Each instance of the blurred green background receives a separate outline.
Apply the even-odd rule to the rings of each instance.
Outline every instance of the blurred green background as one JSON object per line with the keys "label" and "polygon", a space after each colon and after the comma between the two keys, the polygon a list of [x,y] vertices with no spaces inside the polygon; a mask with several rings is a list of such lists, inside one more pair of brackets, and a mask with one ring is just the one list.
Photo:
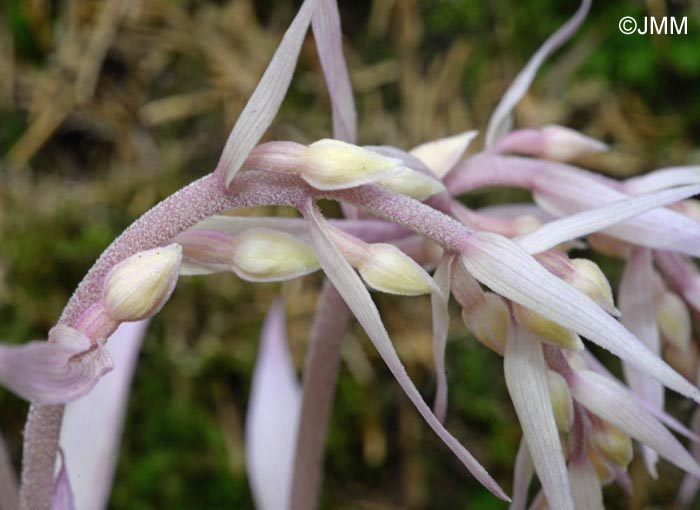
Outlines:
{"label": "blurred green background", "polygon": [[[231,126],[248,98],[300,2],[288,0],[112,0],[94,1],[2,0],[0,14],[0,340],[17,343],[46,336],[78,282],[110,241],[147,209],[182,186],[212,170]],[[297,367],[302,365],[308,328],[321,280],[318,275],[283,285],[251,285],[229,275],[215,278],[183,278],[170,303],[151,324],[135,380],[111,505],[115,509],[251,508],[242,444],[246,407],[260,324],[272,299],[280,292],[287,297],[290,340]],[[578,3],[549,0],[510,1],[444,0],[340,0],[346,51],[358,105],[361,143],[410,147],[426,140],[474,128],[483,129],[500,95],[541,42],[572,14]],[[662,166],[699,163],[698,138],[700,131],[700,0],[596,2],[579,35],[547,63],[515,114],[518,127],[562,123],[610,143],[611,153],[590,160],[591,168],[622,177]],[[347,342],[328,446],[322,508],[503,509],[505,505],[486,493],[423,423],[358,327],[354,326]],[[447,359],[451,385],[448,426],[508,491],[520,432],[504,386],[500,359],[467,337],[455,307]],[[309,142],[330,135],[330,106],[311,37],[302,52],[293,87],[267,138]],[[412,377],[429,402],[434,390],[428,300],[376,296],[391,335]],[[617,488],[606,489],[612,508],[669,508],[681,473],[663,463],[660,482],[648,485],[637,459],[631,468],[637,491],[625,504]],[[618,29],[619,18],[653,16],[688,16],[688,35],[622,35]],[[0,427],[19,465],[22,428],[28,405],[0,388]],[[471,205],[528,196],[507,191],[470,196]],[[616,261],[602,261],[614,276],[620,270]],[[689,411],[675,401],[682,416]],[[280,210],[253,213],[289,214]]]}

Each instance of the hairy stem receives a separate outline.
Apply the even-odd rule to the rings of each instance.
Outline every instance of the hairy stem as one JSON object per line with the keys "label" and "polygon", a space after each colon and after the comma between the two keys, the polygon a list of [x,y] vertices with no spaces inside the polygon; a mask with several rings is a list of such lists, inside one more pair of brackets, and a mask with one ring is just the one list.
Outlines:
{"label": "hairy stem", "polygon": [[[315,190],[295,175],[278,175],[250,170],[237,176],[228,191],[222,189],[221,184],[214,174],[210,174],[189,185],[158,204],[132,224],[102,254],[80,284],[66,306],[58,323],[74,325],[84,311],[101,297],[104,278],[113,266],[137,252],[166,244],[174,237],[203,219],[227,209],[268,205],[286,205],[299,207],[309,198],[331,198],[364,208],[370,212],[433,239],[449,250],[459,252],[471,233],[454,219],[418,201],[373,185],[367,185],[348,190],[326,191]],[[50,505],[54,467],[64,406],[51,406],[32,404],[25,429],[23,466],[20,499],[21,508],[27,510],[47,510]]]}
{"label": "hairy stem", "polygon": [[331,282],[326,279],[321,293],[312,329],[304,371],[303,394],[296,448],[293,479],[291,489],[290,510],[314,510],[318,503],[322,474],[322,463],[329,418],[339,369],[342,341],[346,332],[351,312]]}

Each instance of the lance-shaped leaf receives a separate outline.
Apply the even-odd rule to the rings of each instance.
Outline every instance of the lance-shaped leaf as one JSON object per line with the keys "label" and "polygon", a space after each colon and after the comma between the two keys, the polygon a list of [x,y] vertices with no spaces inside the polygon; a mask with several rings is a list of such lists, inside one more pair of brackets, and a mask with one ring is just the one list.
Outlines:
{"label": "lance-shaped leaf", "polygon": [[572,460],[569,465],[569,475],[572,493],[576,510],[604,510],[601,484],[594,467],[585,455],[578,459]]}
{"label": "lance-shaped leaf", "polygon": [[90,393],[66,406],[61,429],[60,444],[64,453],[64,463],[69,475],[75,498],[77,509],[99,509],[107,506],[118,458],[119,447],[128,400],[129,390],[148,322],[144,321],[122,324],[111,336],[105,347],[115,362],[115,369],[100,380]]}
{"label": "lance-shaped leaf", "polygon": [[478,131],[472,130],[456,135],[424,143],[410,150],[410,154],[414,156],[424,163],[430,170],[433,174],[439,178],[446,176],[462,157],[472,141],[478,135]]}
{"label": "lance-shaped leaf", "polygon": [[[697,444],[700,444],[700,436],[687,427],[676,418],[672,416],[662,409],[651,405],[634,394],[625,387],[621,386],[627,393],[628,397],[637,401],[637,403],[669,429],[687,438]],[[590,351],[587,350],[582,353],[587,366],[593,371],[610,379],[616,382],[618,381],[610,372]]]}
{"label": "lance-shaped leaf", "polygon": [[439,420],[444,423],[446,417],[448,390],[445,366],[445,354],[449,325],[449,314],[448,305],[450,292],[451,268],[454,259],[453,255],[445,255],[435,271],[434,280],[441,292],[432,292],[431,297],[433,348],[433,352],[436,375],[436,391],[433,409]]}
{"label": "lance-shaped leaf", "polygon": [[487,233],[473,233],[462,254],[465,267],[473,276],[496,292],[575,332],[612,352],[626,362],[655,377],[668,387],[699,402],[700,391],[658,357],[652,353],[618,322],[602,310],[596,303],[583,293],[551,274],[515,243],[499,235]]}
{"label": "lance-shaped leaf", "polygon": [[625,220],[629,219],[656,208],[667,205],[700,193],[700,186],[694,185],[631,197],[626,197],[607,205],[572,214],[557,220],[552,221],[529,233],[522,235],[514,240],[529,253],[534,254],[547,250],[567,241],[609,228]]}
{"label": "lance-shaped leaf", "polygon": [[49,332],[49,341],[33,341],[23,345],[0,345],[0,383],[28,401],[46,404],[66,403],[88,393],[94,386],[100,377],[112,369],[113,363],[110,356],[101,344],[92,341],[79,331],[64,325],[58,325]]}
{"label": "lance-shaped leaf", "polygon": [[572,36],[586,17],[591,4],[590,0],[583,0],[578,10],[570,20],[549,37],[531,58],[515,79],[503,96],[490,118],[487,130],[485,143],[486,147],[491,147],[507,130],[510,123],[511,111],[524,95],[534,79],[539,68],[546,59]]}
{"label": "lance-shaped leaf", "polygon": [[535,468],[550,506],[559,510],[574,510],[564,456],[554,415],[552,409],[547,380],[547,370],[541,342],[524,328],[512,323],[507,339],[504,357],[504,367],[506,384],[518,417]]}
{"label": "lance-shaped leaf", "polygon": [[[549,164],[534,176],[535,200],[541,207],[558,216],[562,216],[612,203],[623,199],[628,196],[619,191],[604,179],[576,168],[557,164]],[[685,216],[672,210],[659,208],[606,228],[602,232],[618,239],[642,246],[679,252],[700,257],[700,224]]]}
{"label": "lance-shaped leaf", "polygon": [[529,487],[534,473],[534,467],[526,440],[523,437],[520,442],[515,462],[514,471],[513,490],[512,501],[509,510],[525,510],[527,507],[527,499]]}
{"label": "lance-shaped leaf", "polygon": [[312,19],[312,28],[321,65],[332,104],[333,132],[335,138],[351,143],[355,143],[357,134],[357,123],[355,107],[350,79],[342,48],[342,35],[340,19],[336,0],[320,0]]}
{"label": "lance-shaped leaf", "polygon": [[700,166],[686,166],[682,167],[671,167],[657,170],[644,175],[630,178],[621,183],[621,189],[625,192],[633,195],[677,186],[700,183]]}
{"label": "lance-shaped leaf", "polygon": [[64,452],[59,449],[59,454],[61,461],[61,466],[56,479],[52,494],[51,510],[73,510],[77,509],[73,493],[70,484],[65,459]]}
{"label": "lance-shaped leaf", "polygon": [[319,0],[305,0],[284,36],[271,61],[250,98],[236,122],[228,138],[217,166],[217,172],[225,186],[228,187],[250,152],[260,139],[272,122],[288,90],[305,35]]}
{"label": "lance-shaped leaf", "polygon": [[289,352],[287,343],[284,308],[282,301],[278,300],[271,307],[262,329],[260,346],[252,383],[246,422],[246,457],[249,480],[257,508],[264,510],[275,510],[288,508],[294,455],[301,402],[301,393]]}
{"label": "lance-shaped leaf", "polygon": [[[654,278],[651,251],[644,248],[635,248],[630,255],[626,262],[619,288],[618,303],[622,315],[621,323],[655,354],[660,356],[660,339],[654,303]],[[653,406],[660,409],[664,408],[664,394],[662,385],[656,380],[625,363],[623,366],[625,378],[633,392]],[[656,465],[659,456],[648,447],[644,447],[643,452],[647,469],[653,478],[657,478]]]}
{"label": "lance-shaped leaf", "polygon": [[573,397],[590,411],[622,430],[630,436],[654,449],[663,457],[682,469],[696,476],[700,476],[700,467],[672,434],[657,420],[640,406],[635,399],[630,399],[626,390],[619,384],[597,373],[587,370],[580,370],[572,373],[569,382]]}
{"label": "lance-shaped leaf", "polygon": [[423,417],[435,432],[456,455],[465,466],[484,486],[501,499],[508,500],[506,494],[481,465],[476,460],[444,427],[430,409],[409,377],[394,348],[385,329],[378,311],[368,291],[358,276],[333,243],[331,233],[328,226],[312,204],[308,204],[304,212],[310,223],[310,228],[320,264],[330,279],[366,332],[397,381]]}

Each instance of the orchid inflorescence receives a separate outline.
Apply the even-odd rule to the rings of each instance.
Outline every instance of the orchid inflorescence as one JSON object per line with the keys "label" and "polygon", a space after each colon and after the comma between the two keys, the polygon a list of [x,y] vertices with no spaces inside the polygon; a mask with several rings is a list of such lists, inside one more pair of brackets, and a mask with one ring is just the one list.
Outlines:
{"label": "orchid inflorescence", "polygon": [[[265,282],[288,280],[322,270],[326,276],[312,330],[301,389],[286,348],[283,303],[274,303],[266,320],[252,388],[246,435],[249,476],[257,507],[307,509],[317,506],[323,448],[342,342],[352,312],[421,416],[483,486],[516,509],[527,508],[532,475],[537,474],[541,487],[532,504],[535,509],[603,509],[602,486],[615,482],[630,491],[631,481],[626,469],[633,455],[632,440],[639,441],[647,470],[654,477],[660,456],[687,472],[678,503],[689,504],[699,487],[700,467],[669,429],[697,443],[698,426],[687,427],[664,411],[664,386],[700,403],[698,387],[660,358],[662,340],[683,354],[692,343],[691,310],[700,311],[700,274],[689,258],[700,256],[700,228],[697,203],[689,199],[700,192],[700,169],[693,167],[667,168],[620,182],[568,164],[582,156],[607,150],[606,145],[563,126],[510,130],[512,110],[525,93],[543,61],[573,35],[586,16],[591,1],[584,0],[575,15],[543,44],[501,99],[486,129],[484,150],[463,158],[477,132],[469,132],[423,144],[409,151],[387,146],[357,146],[354,101],[342,50],[339,14],[335,0],[305,0],[229,137],[215,171],[175,193],[142,216],[108,247],[81,283],[47,340],[0,348],[0,383],[32,403],[25,431],[20,507],[28,509],[100,508],[106,506],[129,383],[147,319],[159,312],[171,295],[180,276],[231,271],[246,281]],[[464,324],[475,339],[502,357],[506,384],[523,431],[509,496],[479,462],[443,425],[449,405],[444,363],[451,294],[461,307]],[[257,144],[273,120],[286,94],[309,24],[312,28],[333,107],[333,137],[305,145],[286,140]],[[432,309],[436,395],[431,409],[409,378],[393,346],[368,289],[402,296],[430,295]],[[488,186],[516,186],[532,191],[535,204],[512,204],[472,210],[457,199],[461,194]],[[604,272],[593,261],[568,256],[585,238],[590,248],[626,260],[616,302]],[[293,206],[302,218],[244,217],[221,213],[238,207]],[[613,377],[582,342],[584,338],[622,359],[626,384]],[[325,219],[316,202],[322,198],[338,201],[346,214],[344,219]],[[94,443],[84,444],[86,416],[105,424]],[[101,376],[115,369],[109,388],[99,383]]]}

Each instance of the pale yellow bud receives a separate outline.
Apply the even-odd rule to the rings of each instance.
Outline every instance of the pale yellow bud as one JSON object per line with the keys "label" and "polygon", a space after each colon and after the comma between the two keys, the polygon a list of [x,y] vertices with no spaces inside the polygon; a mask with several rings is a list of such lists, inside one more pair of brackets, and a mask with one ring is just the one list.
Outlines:
{"label": "pale yellow bud", "polygon": [[603,456],[609,461],[623,468],[627,466],[632,459],[633,455],[633,448],[631,439],[621,429],[601,420],[595,423],[591,432],[591,438],[594,445]]}
{"label": "pale yellow bud", "polygon": [[579,336],[573,331],[563,327],[556,323],[525,307],[514,303],[512,307],[514,317],[518,323],[525,327],[538,336],[543,340],[567,349],[578,351],[582,351],[584,346]]}
{"label": "pale yellow bud", "polygon": [[406,168],[397,174],[388,178],[378,181],[378,184],[388,189],[421,201],[426,199],[431,196],[445,191],[446,189],[440,181],[434,178],[417,171]]}
{"label": "pale yellow bud", "polygon": [[700,202],[696,199],[686,199],[670,205],[669,207],[685,215],[698,222],[700,222]]}
{"label": "pale yellow bud", "polygon": [[543,149],[540,156],[546,159],[558,161],[571,161],[583,156],[603,151],[607,149],[606,144],[566,127],[555,125],[550,125],[545,127],[541,130],[543,137]]}
{"label": "pale yellow bud", "polygon": [[318,262],[311,246],[292,235],[284,232],[265,228],[247,230],[237,236],[230,261],[231,269],[241,278],[251,281],[277,281],[289,279],[311,273],[319,268]]}
{"label": "pale yellow bud", "polygon": [[526,234],[535,230],[542,225],[542,221],[534,215],[529,214],[525,214],[516,217],[512,219],[511,226],[513,230],[512,235],[514,236]]}
{"label": "pale yellow bud", "polygon": [[508,329],[510,325],[510,314],[506,303],[502,297],[490,292],[484,292],[481,299],[475,302],[474,306],[462,310],[462,318],[466,327],[479,342],[503,356]]}
{"label": "pale yellow bud", "polygon": [[620,315],[615,306],[611,287],[606,277],[598,265],[593,261],[586,259],[571,259],[571,264],[574,270],[567,280],[573,286],[585,294],[607,311],[615,315]]}
{"label": "pale yellow bud", "polygon": [[553,412],[558,429],[562,432],[568,432],[573,422],[573,401],[566,380],[558,373],[548,369],[547,374],[547,380],[551,402]]}
{"label": "pale yellow bud", "polygon": [[595,448],[588,445],[586,448],[586,453],[597,474],[598,478],[603,485],[610,483],[615,479],[615,472],[611,465],[606,460]]}
{"label": "pale yellow bud", "polygon": [[656,302],[656,311],[659,328],[664,338],[675,347],[682,352],[687,352],[689,346],[691,334],[691,321],[690,314],[686,305],[682,299],[677,295],[671,292],[665,291]]}
{"label": "pale yellow bud", "polygon": [[164,247],[159,247],[137,253],[124,260],[112,268],[105,279],[103,294],[103,300],[106,313],[112,319],[119,322],[136,321],[153,316],[160,310],[170,296],[176,284],[182,257],[181,245],[175,244]]}
{"label": "pale yellow bud", "polygon": [[316,188],[327,190],[348,188],[384,179],[404,171],[406,168],[401,160],[381,155],[370,150],[338,140],[322,139],[308,146],[303,155],[303,162],[299,170],[301,177]]}
{"label": "pale yellow bud", "polygon": [[387,293],[413,296],[439,291],[432,278],[421,266],[395,246],[383,243],[375,243],[367,245],[367,253],[359,263],[357,268],[364,281],[372,288]]}

